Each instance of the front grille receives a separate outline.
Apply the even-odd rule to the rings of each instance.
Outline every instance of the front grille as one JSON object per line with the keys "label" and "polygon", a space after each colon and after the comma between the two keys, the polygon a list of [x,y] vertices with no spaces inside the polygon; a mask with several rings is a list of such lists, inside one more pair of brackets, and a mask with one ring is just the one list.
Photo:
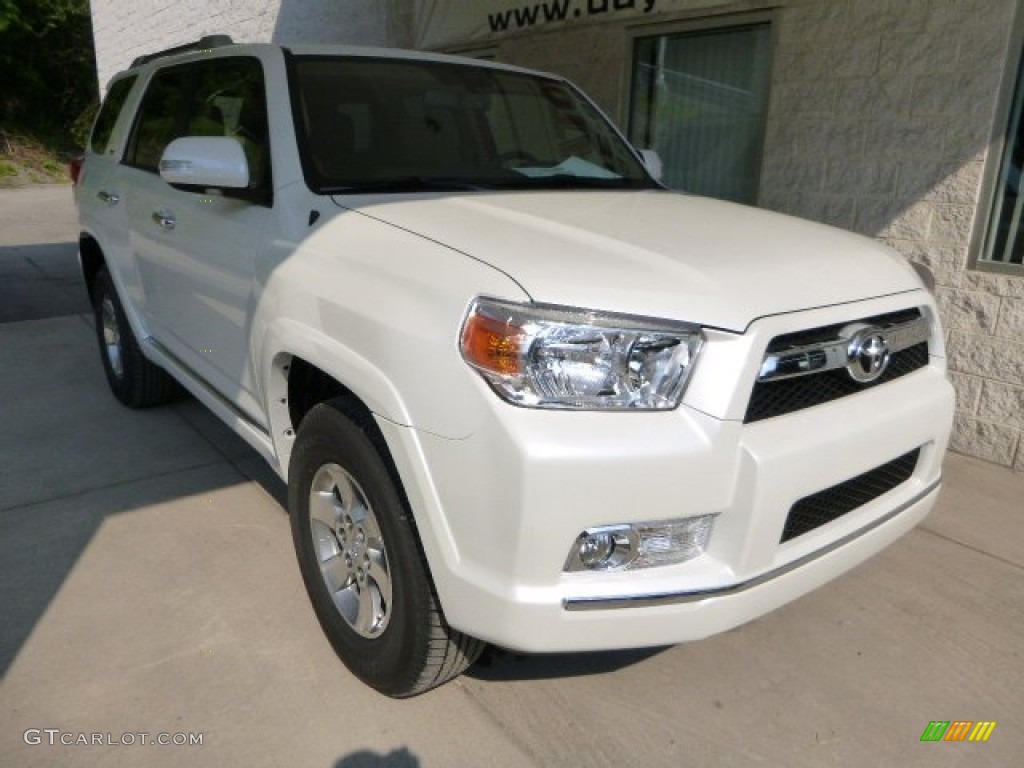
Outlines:
{"label": "front grille", "polygon": [[[881,376],[871,383],[860,383],[852,379],[845,369],[832,369],[820,373],[773,381],[759,381],[754,384],[744,418],[745,424],[786,414],[839,399],[891,381],[926,366],[929,358],[927,341],[891,354],[889,365]],[[848,322],[779,336],[772,340],[766,351],[770,353],[806,345],[833,341]],[[883,327],[900,324],[921,316],[918,310],[912,309],[869,318],[865,318],[862,322]]]}
{"label": "front grille", "polygon": [[904,483],[912,476],[920,454],[919,448],[855,477],[799,500],[790,509],[780,541],[785,542],[833,521]]}

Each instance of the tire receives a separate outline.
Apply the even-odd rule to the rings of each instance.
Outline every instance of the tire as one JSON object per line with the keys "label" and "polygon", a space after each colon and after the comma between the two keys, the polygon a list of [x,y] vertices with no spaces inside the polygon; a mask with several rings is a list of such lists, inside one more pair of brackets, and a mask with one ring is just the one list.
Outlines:
{"label": "tire", "polygon": [[169,402],[178,391],[176,382],[161,368],[145,358],[128,322],[121,302],[107,270],[103,268],[98,271],[93,282],[92,295],[95,325],[101,358],[108,383],[113,394],[121,403],[131,408],[146,408]]}
{"label": "tire", "polygon": [[417,695],[458,676],[478,658],[486,644],[450,628],[443,616],[406,500],[381,451],[387,451],[378,433],[365,431],[344,413],[342,402],[334,401],[315,405],[301,422],[289,466],[289,503],[293,540],[303,580],[321,626],[339,657],[355,676],[380,692],[397,699]]}

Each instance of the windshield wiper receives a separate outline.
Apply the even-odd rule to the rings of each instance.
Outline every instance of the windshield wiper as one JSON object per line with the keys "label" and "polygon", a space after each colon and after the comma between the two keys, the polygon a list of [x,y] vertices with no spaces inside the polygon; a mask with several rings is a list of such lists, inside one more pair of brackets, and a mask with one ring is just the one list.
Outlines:
{"label": "windshield wiper", "polygon": [[476,191],[493,189],[493,185],[465,178],[450,177],[403,176],[387,179],[359,181],[348,184],[322,187],[318,192],[329,195],[386,192],[463,191]]}
{"label": "windshield wiper", "polygon": [[614,178],[587,176],[579,176],[574,174],[559,173],[501,180],[500,187],[506,189],[637,189],[654,188],[653,184],[645,179],[633,179],[618,177]]}

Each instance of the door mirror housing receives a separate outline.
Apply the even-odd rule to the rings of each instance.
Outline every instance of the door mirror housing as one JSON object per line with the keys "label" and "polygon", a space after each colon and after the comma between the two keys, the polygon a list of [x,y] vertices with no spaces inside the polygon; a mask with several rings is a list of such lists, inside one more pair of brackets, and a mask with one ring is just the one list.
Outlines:
{"label": "door mirror housing", "polygon": [[241,144],[232,137],[183,137],[174,140],[164,149],[159,165],[159,172],[162,178],[170,184],[194,187],[232,189],[243,189],[248,187],[250,175],[247,160]]}
{"label": "door mirror housing", "polygon": [[657,151],[652,149],[640,149],[639,152],[644,165],[652,177],[657,181],[661,181],[663,173],[663,163]]}

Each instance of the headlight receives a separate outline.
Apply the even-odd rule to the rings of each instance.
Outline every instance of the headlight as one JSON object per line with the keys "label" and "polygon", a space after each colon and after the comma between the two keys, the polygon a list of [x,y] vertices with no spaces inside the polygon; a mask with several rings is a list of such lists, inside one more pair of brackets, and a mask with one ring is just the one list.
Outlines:
{"label": "headlight", "polygon": [[480,298],[473,303],[462,328],[461,348],[464,359],[487,380],[497,394],[513,404],[541,408],[623,410],[668,410],[678,406],[702,341],[701,329],[689,325],[547,305],[523,304]]}

